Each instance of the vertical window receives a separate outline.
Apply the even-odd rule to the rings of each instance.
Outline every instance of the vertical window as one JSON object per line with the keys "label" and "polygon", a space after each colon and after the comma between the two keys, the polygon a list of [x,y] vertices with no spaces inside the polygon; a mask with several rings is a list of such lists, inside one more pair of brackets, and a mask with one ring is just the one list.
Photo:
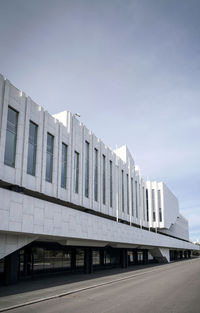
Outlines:
{"label": "vertical window", "polygon": [[85,197],[87,197],[88,199],[89,195],[89,144],[86,140],[85,145]]}
{"label": "vertical window", "polygon": [[5,164],[10,166],[15,167],[15,162],[16,148],[17,130],[18,116],[18,112],[17,112],[10,107],[8,107],[7,123],[6,136],[5,153],[4,158],[4,162]]}
{"label": "vertical window", "polygon": [[103,197],[103,203],[105,206],[106,202],[106,172],[105,174],[106,170],[106,158],[104,154],[103,156],[103,171],[102,176],[103,174],[102,181]]}
{"label": "vertical window", "polygon": [[161,200],[161,193],[159,189],[158,192],[158,201],[159,215],[159,221],[162,222],[162,215]]}
{"label": "vertical window", "polygon": [[146,189],[146,209],[147,217],[147,221],[149,221],[149,209],[148,196],[148,189]]}
{"label": "vertical window", "polygon": [[152,191],[152,206],[153,218],[153,222],[157,221],[156,220],[155,204],[155,192],[153,188]]}
{"label": "vertical window", "polygon": [[61,186],[62,188],[66,188],[67,174],[67,145],[63,143],[62,144],[62,156],[61,171]]}
{"label": "vertical window", "polygon": [[27,173],[33,175],[33,176],[35,175],[36,161],[37,140],[37,130],[38,126],[34,123],[31,121],[30,120],[29,127],[29,133],[28,148],[28,152],[27,169]]}
{"label": "vertical window", "polygon": [[131,178],[131,202],[132,216],[134,216],[134,195],[133,192],[134,194],[134,190],[133,187],[134,189],[133,182],[133,178]]}
{"label": "vertical window", "polygon": [[112,169],[112,162],[110,159],[110,205],[111,209],[113,205],[113,184]]}
{"label": "vertical window", "polygon": [[94,151],[95,155],[94,156],[94,200],[97,201],[98,201],[98,151],[95,147]]}
{"label": "vertical window", "polygon": [[122,212],[124,212],[124,172],[122,169],[121,174],[122,188]]}
{"label": "vertical window", "polygon": [[74,192],[78,194],[79,190],[79,153],[75,151],[74,154]]}
{"label": "vertical window", "polygon": [[144,187],[141,189],[143,190],[142,194],[143,204],[143,218],[145,221],[145,194]]}
{"label": "vertical window", "polygon": [[135,181],[135,190],[136,204],[136,216],[138,219],[138,194],[137,185],[137,181]]}
{"label": "vertical window", "polygon": [[51,182],[52,182],[53,163],[53,150],[54,138],[51,134],[47,133],[47,143],[46,160],[46,181]]}
{"label": "vertical window", "polygon": [[131,213],[128,211],[130,211],[129,208],[129,176],[127,173],[127,214]]}

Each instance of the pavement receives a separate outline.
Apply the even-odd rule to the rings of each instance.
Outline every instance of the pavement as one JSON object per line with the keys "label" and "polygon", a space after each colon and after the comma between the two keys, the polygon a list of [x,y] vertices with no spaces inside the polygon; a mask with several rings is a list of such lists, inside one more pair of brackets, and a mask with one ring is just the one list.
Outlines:
{"label": "pavement", "polygon": [[[0,312],[4,312],[10,310],[14,313],[21,312],[68,312],[94,313],[103,312],[118,312],[122,313],[133,312],[150,312],[155,313],[160,312],[175,313],[179,312],[184,313],[200,313],[200,259],[192,259],[161,265],[154,265],[136,266],[125,269],[114,269],[87,275],[83,274],[78,274],[68,275],[64,274],[47,277],[39,278],[27,281],[22,281],[15,285],[0,287]],[[184,302],[184,306],[180,306],[181,310],[176,309],[177,300],[179,304]],[[164,311],[159,311],[165,303]],[[160,307],[155,310],[156,302]],[[190,298],[186,297],[189,289]],[[176,293],[177,299],[172,297]],[[142,303],[144,308],[139,308]],[[186,304],[185,299],[188,299]],[[171,297],[173,299],[168,301]]]}

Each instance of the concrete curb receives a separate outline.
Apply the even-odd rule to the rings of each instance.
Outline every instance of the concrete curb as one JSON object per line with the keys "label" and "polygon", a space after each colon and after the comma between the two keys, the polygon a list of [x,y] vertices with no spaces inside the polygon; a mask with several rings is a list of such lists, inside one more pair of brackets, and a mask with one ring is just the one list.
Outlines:
{"label": "concrete curb", "polygon": [[[113,280],[107,282],[96,284],[86,287],[84,287],[76,289],[66,292],[58,294],[51,296],[38,299],[11,306],[0,309],[0,312],[5,312],[14,309],[30,305],[46,301],[62,297],[66,296],[80,292],[87,290],[96,288],[107,285],[122,281],[130,279],[134,277],[145,275],[145,274],[159,271],[160,270],[160,265],[159,267],[150,271],[147,271],[140,273]],[[167,266],[173,263],[169,263],[167,264],[163,264],[161,267],[163,267],[163,265],[169,267]],[[193,259],[191,260],[186,260],[189,261],[193,261],[197,259]],[[181,263],[177,264],[178,265]]]}

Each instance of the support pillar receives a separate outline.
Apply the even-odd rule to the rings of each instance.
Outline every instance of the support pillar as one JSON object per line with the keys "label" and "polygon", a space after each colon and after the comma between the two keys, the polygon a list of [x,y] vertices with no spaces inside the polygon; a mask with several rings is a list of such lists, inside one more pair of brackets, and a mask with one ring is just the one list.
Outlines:
{"label": "support pillar", "polygon": [[134,250],[133,254],[134,258],[134,264],[137,265],[138,263],[138,255],[137,250]]}
{"label": "support pillar", "polygon": [[148,264],[148,250],[143,250],[143,264]]}
{"label": "support pillar", "polygon": [[19,251],[16,251],[5,257],[5,270],[4,281],[5,285],[8,285],[16,283],[18,279],[19,261]]}
{"label": "support pillar", "polygon": [[188,250],[188,258],[191,258],[191,252],[192,251]]}
{"label": "support pillar", "polygon": [[85,274],[89,274],[93,272],[92,257],[92,248],[90,247],[85,247],[84,252],[84,272]]}
{"label": "support pillar", "polygon": [[76,248],[72,248],[71,251],[71,269],[74,270],[76,269]]}
{"label": "support pillar", "polygon": [[127,268],[128,266],[128,256],[127,249],[125,248],[123,248],[121,252],[121,264],[122,268]]}

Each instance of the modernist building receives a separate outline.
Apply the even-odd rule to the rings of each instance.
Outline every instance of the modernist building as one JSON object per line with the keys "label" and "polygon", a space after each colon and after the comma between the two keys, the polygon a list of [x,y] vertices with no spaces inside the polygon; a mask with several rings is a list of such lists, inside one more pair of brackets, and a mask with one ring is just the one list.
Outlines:
{"label": "modernist building", "polygon": [[52,116],[0,75],[0,260],[1,277],[6,284],[14,282],[20,278],[53,271],[82,271],[89,273],[98,268],[117,266],[125,267],[142,262],[146,263],[150,260],[165,262],[178,258],[189,257],[191,250],[198,250],[197,246],[189,242],[188,221],[180,214],[177,199],[164,183],[147,181],[143,180],[128,149],[124,146],[113,151],[100,140],[79,121],[72,113],[65,111]]}

